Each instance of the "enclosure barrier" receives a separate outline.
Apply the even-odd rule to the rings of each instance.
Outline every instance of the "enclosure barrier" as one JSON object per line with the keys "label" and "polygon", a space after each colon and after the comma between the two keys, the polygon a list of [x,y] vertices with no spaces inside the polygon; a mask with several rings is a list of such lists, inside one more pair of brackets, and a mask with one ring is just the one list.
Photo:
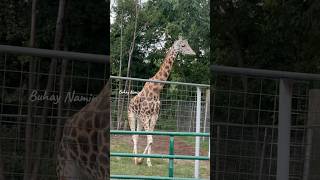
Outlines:
{"label": "enclosure barrier", "polygon": [[13,54],[17,54],[34,56],[41,57],[62,58],[88,62],[103,63],[108,63],[109,61],[109,56],[104,55],[96,54],[83,53],[66,51],[56,50],[43,49],[26,47],[22,47],[6,45],[0,45],[0,52],[3,52]]}
{"label": "enclosure barrier", "polygon": [[175,178],[174,175],[174,159],[195,160],[209,160],[209,157],[203,156],[194,156],[178,155],[174,155],[174,137],[177,136],[189,136],[200,137],[200,136],[204,137],[208,137],[211,135],[208,133],[204,133],[182,132],[164,132],[154,131],[150,132],[142,131],[130,131],[116,130],[112,130],[111,129],[110,134],[119,135],[131,135],[135,134],[140,135],[149,135],[168,136],[170,137],[169,144],[169,153],[168,155],[158,154],[146,155],[148,154],[143,154],[121,153],[110,153],[111,158],[112,157],[138,157],[149,158],[147,157],[154,158],[169,159],[168,177],[152,176],[140,176],[118,175],[113,175],[109,176],[112,178],[119,179],[141,179],[168,180],[166,179],[171,180],[171,179],[178,180],[201,180],[198,178]]}
{"label": "enclosure barrier", "polygon": [[[317,150],[313,150],[314,155],[310,152],[311,146],[317,144],[310,142],[312,137],[309,132],[319,133],[314,128],[318,125],[316,124],[310,127],[309,122],[311,118],[318,117],[319,111],[317,109],[308,109],[305,107],[319,105],[318,101],[309,97],[311,91],[307,87],[318,87],[311,81],[320,81],[320,75],[316,74],[312,74],[291,72],[232,67],[213,65],[211,68],[211,73],[217,75],[216,82],[219,81],[218,85],[213,86],[215,99],[221,98],[217,101],[213,102],[213,109],[216,110],[215,115],[211,116],[214,120],[212,127],[215,128],[214,141],[215,152],[214,154],[215,167],[214,171],[216,180],[223,179],[232,179],[233,177],[249,179],[261,179],[265,178],[281,180],[298,179],[305,180],[314,179],[319,179],[319,174],[313,175],[309,175],[310,165],[311,160],[318,160]],[[299,83],[305,83],[307,88],[298,91],[304,94],[294,98],[293,92]],[[230,150],[226,151],[226,146],[231,146],[232,141],[238,143],[233,147],[239,147],[240,153]],[[267,107],[263,102],[269,102],[274,109],[268,111],[263,109]],[[263,92],[263,86],[268,87],[274,94],[270,94]],[[253,104],[252,107],[248,107],[248,96],[251,96]],[[252,167],[256,168],[253,173],[245,172],[248,167]],[[251,87],[257,88],[248,92],[249,80],[253,83]],[[230,113],[236,112],[242,116],[238,122],[237,117]],[[264,157],[267,149],[270,151],[270,159]],[[221,136],[225,136],[225,140],[231,143],[220,142],[222,138]],[[263,170],[266,164],[270,167],[268,172]],[[255,150],[250,149],[251,144],[256,143]],[[246,169],[237,167],[242,162]],[[266,86],[264,80],[274,83]],[[274,147],[273,144],[277,145],[276,152],[273,151]],[[238,84],[245,86],[246,88],[241,89]],[[258,157],[252,155],[260,154],[260,163]],[[294,165],[290,162],[297,162],[301,164]],[[264,128],[265,131],[260,133],[260,128]],[[268,116],[260,114],[266,113],[272,114]],[[219,120],[227,120],[227,122],[219,122]],[[277,137],[277,141],[273,141],[273,137]],[[224,100],[224,95],[230,98]],[[264,137],[261,143],[259,137]],[[250,165],[250,162],[254,162],[254,166]],[[227,79],[221,80],[221,76],[226,78]],[[316,101],[312,103],[306,103],[309,101]],[[266,130],[273,129],[271,133]],[[293,123],[299,124],[298,126],[294,126]],[[218,167],[223,166],[223,171]],[[258,152],[261,146],[261,154]],[[253,138],[249,141],[247,137]],[[300,149],[292,151],[297,147]],[[257,78],[259,83],[257,85],[256,80]],[[293,107],[297,107],[294,112]],[[274,120],[271,124],[269,120]],[[278,132],[273,132],[274,128]],[[249,162],[247,165],[243,161]],[[225,156],[224,160],[220,157]],[[249,112],[252,118],[250,120]],[[267,159],[268,163],[263,161]],[[238,172],[234,169],[240,169]],[[219,149],[222,144],[223,148]],[[297,155],[291,154],[292,153],[297,153]],[[253,137],[255,133],[257,137]]]}
{"label": "enclosure barrier", "polygon": [[[205,130],[209,123],[206,123],[209,115],[207,115],[209,110],[209,104],[208,102],[209,96],[206,92],[206,96],[203,96],[201,90],[209,90],[210,85],[206,84],[189,83],[170,81],[163,81],[157,80],[136,78],[128,77],[110,76],[111,82],[116,81],[114,82],[120,81],[126,81],[122,83],[126,85],[127,80],[133,84],[140,84],[148,82],[168,84],[174,86],[178,89],[177,87],[184,87],[181,92],[184,93],[181,99],[176,98],[180,100],[183,99],[185,103],[186,102],[191,100],[195,103],[194,105],[195,109],[194,113],[195,117],[193,118],[189,118],[190,122],[193,122],[195,119],[194,128],[193,132],[200,133],[201,129],[201,112],[205,112],[204,115],[204,121],[203,126],[204,132],[209,132]],[[115,98],[118,102],[118,106],[114,106],[112,110],[118,113],[125,112],[127,111],[123,108],[119,108],[119,99],[123,102],[125,98],[121,97],[120,90],[121,92],[120,83],[118,84],[113,84],[120,88],[118,89],[112,89],[112,92],[120,94],[118,97],[115,94]],[[200,152],[200,136],[195,136],[195,156],[199,156]],[[200,160],[196,159],[194,169],[194,177],[199,179],[200,170],[200,166],[199,161]],[[167,105],[173,102],[168,103],[168,99],[165,97],[161,98],[161,103]],[[163,117],[161,115],[168,115],[165,108],[161,108],[163,113],[160,113],[159,120]],[[206,102],[205,107],[206,111],[201,111],[201,102]],[[136,91],[140,91],[142,88],[142,86],[136,86],[132,85]],[[170,94],[165,88],[162,92],[164,96]],[[123,118],[118,118],[118,114],[116,115],[112,115],[113,118],[121,119]],[[183,130],[176,129],[173,131],[186,132]],[[177,115],[173,118],[178,120]],[[192,91],[187,91],[187,89],[192,89]],[[111,130],[113,126],[111,121]],[[205,101],[201,100],[206,97]],[[188,109],[189,112],[192,112],[192,110]],[[165,128],[164,131],[168,131]],[[118,130],[122,128],[117,128]],[[210,144],[209,147],[210,150]],[[192,95],[189,94],[194,94]],[[112,122],[112,117],[111,120]]]}
{"label": "enclosure barrier", "polygon": [[[65,97],[69,93],[79,97],[90,97],[90,95],[97,95],[109,78],[109,56],[105,55],[34,48],[4,45],[0,45],[0,179],[37,179],[56,180],[56,153],[60,139],[61,132],[67,119],[73,114],[79,111],[88,101],[74,101],[72,100],[64,101],[62,97],[60,102],[54,103],[48,100],[42,100],[30,101],[28,97],[34,90],[42,94],[47,90],[47,94]],[[51,63],[56,61],[55,68],[50,68]],[[51,84],[51,88],[46,88],[47,84]],[[32,69],[30,63],[34,64]],[[53,69],[52,73],[49,69]]]}

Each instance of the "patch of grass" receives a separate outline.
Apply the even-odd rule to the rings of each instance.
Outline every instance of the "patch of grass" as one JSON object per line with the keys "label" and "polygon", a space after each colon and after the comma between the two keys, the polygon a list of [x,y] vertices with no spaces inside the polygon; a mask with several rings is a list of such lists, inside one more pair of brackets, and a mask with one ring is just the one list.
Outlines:
{"label": "patch of grass", "polygon": [[[155,176],[168,176],[168,166],[169,160],[159,159],[152,159],[152,167],[148,167],[146,164],[146,160],[143,161],[145,162],[141,165],[135,165],[132,158],[126,158],[112,157],[111,160],[111,174],[118,175],[132,175]],[[176,160],[174,162],[174,176],[177,177],[193,177],[194,167],[194,161]],[[203,178],[208,178],[210,173],[209,168],[209,162],[205,161],[200,161],[200,177]]]}
{"label": "patch of grass", "polygon": [[[205,151],[208,152],[209,150],[209,142],[207,136],[203,141],[201,136],[200,138],[200,149],[201,151]],[[187,143],[191,146],[194,147],[195,145],[195,137],[180,137],[179,140],[181,140]]]}
{"label": "patch of grass", "polygon": [[[131,175],[154,176],[168,176],[169,159],[160,159],[152,158],[151,160],[153,167],[148,167],[146,163],[146,158],[142,165],[135,165],[132,158],[115,157],[111,157],[111,165],[110,170],[112,175]],[[194,169],[194,161],[186,160],[174,160],[174,177],[193,177]],[[111,152],[132,152],[132,149],[131,145],[125,143],[118,139],[116,140],[111,140]],[[209,161],[200,161],[200,177],[203,178],[209,179],[210,170],[210,166]],[[189,143],[190,141],[192,144],[192,139],[186,139],[185,141]]]}

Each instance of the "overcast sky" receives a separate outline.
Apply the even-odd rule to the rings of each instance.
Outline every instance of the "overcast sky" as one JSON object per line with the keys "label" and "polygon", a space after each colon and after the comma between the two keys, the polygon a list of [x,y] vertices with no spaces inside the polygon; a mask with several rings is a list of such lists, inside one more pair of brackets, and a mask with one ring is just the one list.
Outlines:
{"label": "overcast sky", "polygon": [[[116,3],[117,0],[111,0],[110,3],[110,14],[111,12],[110,17],[110,21],[112,25],[115,19],[115,17],[114,13],[112,13],[111,7],[117,4]],[[149,0],[139,0],[142,2],[140,3],[144,3],[148,1]]]}
{"label": "overcast sky", "polygon": [[114,21],[114,14],[112,12],[111,7],[114,5],[115,1],[116,0],[111,0],[110,5],[110,21],[112,25]]}

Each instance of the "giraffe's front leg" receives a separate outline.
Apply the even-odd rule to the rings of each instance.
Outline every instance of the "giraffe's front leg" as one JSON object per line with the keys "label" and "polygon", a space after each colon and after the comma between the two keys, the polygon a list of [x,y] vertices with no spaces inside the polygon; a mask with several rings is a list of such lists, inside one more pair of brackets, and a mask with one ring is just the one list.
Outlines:
{"label": "giraffe's front leg", "polygon": [[[148,128],[149,131],[154,131],[155,126],[158,119],[159,110],[160,102],[157,102],[159,103],[155,106],[157,107],[156,110],[156,114],[152,115],[151,118],[150,126]],[[147,137],[148,145],[148,155],[151,155],[153,141],[153,137],[152,135],[148,135]],[[147,158],[147,163],[148,167],[151,167],[152,166],[151,159],[149,158]]]}
{"label": "giraffe's front leg", "polygon": [[[138,154],[138,145],[137,147],[138,143],[139,135],[132,135],[133,143],[134,145],[133,150],[133,154]],[[136,157],[134,157],[134,162],[137,166],[138,162],[138,158]]]}
{"label": "giraffe's front leg", "polygon": [[[153,139],[152,135],[148,135],[147,138],[147,142],[149,147],[148,148],[148,155],[152,154],[151,153],[151,149],[153,141]],[[148,168],[149,167],[153,166],[152,165],[151,160],[148,156],[147,161]]]}
{"label": "giraffe's front leg", "polygon": [[[131,131],[139,131],[141,130],[141,126],[139,121],[136,117],[134,113],[130,111],[128,111],[128,118],[129,124]],[[133,147],[133,154],[138,154],[138,145],[139,135],[134,135],[136,134],[132,135]],[[136,157],[134,157],[134,162],[136,165],[139,164],[139,159]]]}

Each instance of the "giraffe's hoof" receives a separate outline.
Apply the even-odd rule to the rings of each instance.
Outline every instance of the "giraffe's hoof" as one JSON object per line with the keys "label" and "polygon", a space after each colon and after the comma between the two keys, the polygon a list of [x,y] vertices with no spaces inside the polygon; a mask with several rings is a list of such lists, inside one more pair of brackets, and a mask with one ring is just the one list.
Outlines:
{"label": "giraffe's hoof", "polygon": [[140,165],[143,163],[143,159],[142,158],[138,158],[140,159],[137,159],[137,164]]}

